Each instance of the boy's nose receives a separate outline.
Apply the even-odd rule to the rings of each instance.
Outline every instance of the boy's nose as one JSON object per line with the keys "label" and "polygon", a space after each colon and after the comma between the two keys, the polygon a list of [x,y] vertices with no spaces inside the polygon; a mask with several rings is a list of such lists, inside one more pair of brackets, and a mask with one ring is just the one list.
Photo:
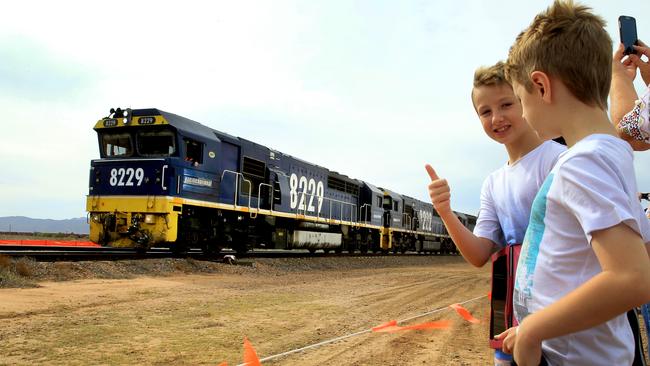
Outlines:
{"label": "boy's nose", "polygon": [[504,117],[502,113],[498,112],[493,112],[492,121],[493,124],[496,123],[503,121]]}

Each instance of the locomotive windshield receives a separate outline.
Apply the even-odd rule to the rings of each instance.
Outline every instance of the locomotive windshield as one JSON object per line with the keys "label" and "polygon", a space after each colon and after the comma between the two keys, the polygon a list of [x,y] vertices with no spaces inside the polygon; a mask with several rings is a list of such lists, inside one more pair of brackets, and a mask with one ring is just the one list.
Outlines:
{"label": "locomotive windshield", "polygon": [[137,133],[137,149],[140,156],[151,157],[161,157],[170,156],[174,154],[176,150],[175,135],[173,131],[167,130],[160,130],[158,131],[141,131]]}
{"label": "locomotive windshield", "polygon": [[141,129],[128,132],[100,132],[100,136],[101,152],[103,157],[131,157],[135,156],[146,157],[168,157],[176,154],[177,149],[175,131],[168,129]]}
{"label": "locomotive windshield", "polygon": [[101,151],[105,157],[127,157],[133,155],[133,147],[131,139],[131,135],[128,133],[101,133],[101,142],[102,146]]}

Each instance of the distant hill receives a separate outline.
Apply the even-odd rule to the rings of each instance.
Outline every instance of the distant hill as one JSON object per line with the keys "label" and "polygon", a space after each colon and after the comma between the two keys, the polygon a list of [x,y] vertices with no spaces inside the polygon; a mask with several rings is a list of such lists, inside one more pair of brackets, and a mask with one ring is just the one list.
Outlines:
{"label": "distant hill", "polygon": [[21,216],[11,216],[7,217],[0,217],[0,232],[31,232],[54,233],[64,233],[89,234],[89,226],[85,217],[59,220],[47,219],[37,219]]}

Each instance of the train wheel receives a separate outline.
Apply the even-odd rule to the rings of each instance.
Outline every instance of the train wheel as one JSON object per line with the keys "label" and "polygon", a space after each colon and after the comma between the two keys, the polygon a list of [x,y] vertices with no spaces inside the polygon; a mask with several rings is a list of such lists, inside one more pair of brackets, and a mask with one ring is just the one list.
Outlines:
{"label": "train wheel", "polygon": [[316,250],[315,248],[308,248],[309,253],[311,254],[315,254]]}
{"label": "train wheel", "polygon": [[170,248],[173,254],[179,256],[183,256],[187,255],[188,251],[188,247],[186,243],[182,242],[177,242],[173,244],[172,244],[171,248]]}
{"label": "train wheel", "polygon": [[205,256],[212,256],[218,254],[221,250],[221,249],[217,244],[207,242],[203,244],[201,248]]}
{"label": "train wheel", "polygon": [[323,249],[323,251],[325,254],[329,254],[330,250],[331,249]]}

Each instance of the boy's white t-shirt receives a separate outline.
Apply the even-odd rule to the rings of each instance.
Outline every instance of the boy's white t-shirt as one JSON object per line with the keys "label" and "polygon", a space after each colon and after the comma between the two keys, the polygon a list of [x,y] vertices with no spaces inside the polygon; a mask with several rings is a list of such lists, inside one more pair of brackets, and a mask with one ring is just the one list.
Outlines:
{"label": "boy's white t-shirt", "polygon": [[562,152],[566,151],[566,147],[553,141],[546,141],[524,156],[512,165],[507,164],[490,174],[482,184],[480,209],[476,225],[473,232],[476,236],[489,239],[501,247],[518,243],[522,243],[529,219],[532,202],[539,188]]}
{"label": "boy's white t-shirt", "polygon": [[[611,227],[623,222],[641,235],[644,242],[650,242],[650,226],[638,199],[633,163],[633,153],[628,143],[616,137],[608,135],[590,135],[577,143],[563,154],[544,182],[533,202],[530,221],[524,240],[517,269],[513,302],[517,319],[520,323],[526,316],[552,304],[602,271],[597,258],[590,244],[593,232]],[[634,341],[632,332],[625,313],[607,322],[583,331],[544,341],[542,345],[544,355],[551,365],[631,365],[634,357]],[[625,243],[620,243],[621,249],[625,249]]]}

